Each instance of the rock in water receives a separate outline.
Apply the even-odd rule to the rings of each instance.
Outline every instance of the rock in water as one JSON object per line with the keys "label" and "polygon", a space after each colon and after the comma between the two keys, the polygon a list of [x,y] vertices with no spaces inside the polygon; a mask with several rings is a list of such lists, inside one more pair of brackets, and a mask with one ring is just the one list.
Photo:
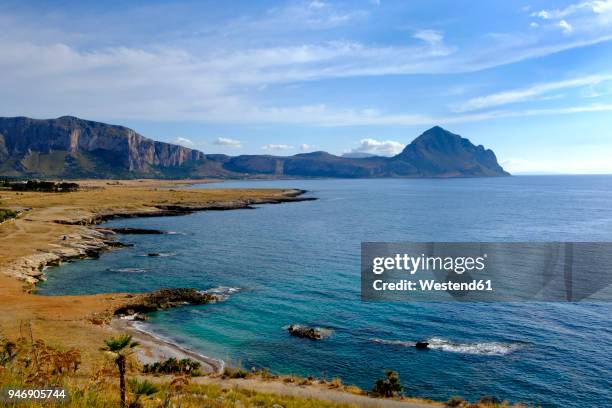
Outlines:
{"label": "rock in water", "polygon": [[428,342],[424,341],[418,341],[417,343],[416,341],[415,347],[418,349],[424,349],[428,348],[429,344]]}
{"label": "rock in water", "polygon": [[330,331],[331,330],[314,327],[311,327],[294,324],[291,324],[287,329],[290,334],[297,337],[306,338],[313,340],[320,340],[329,335]]}

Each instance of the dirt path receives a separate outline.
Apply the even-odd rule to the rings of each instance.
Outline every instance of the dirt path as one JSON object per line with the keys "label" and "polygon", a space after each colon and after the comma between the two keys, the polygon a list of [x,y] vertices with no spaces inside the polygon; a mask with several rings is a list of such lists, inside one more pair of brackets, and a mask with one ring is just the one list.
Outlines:
{"label": "dirt path", "polygon": [[443,404],[439,404],[414,400],[403,400],[377,399],[365,396],[348,393],[335,390],[316,385],[306,385],[304,386],[276,381],[266,381],[258,379],[224,379],[212,377],[197,377],[192,380],[193,383],[202,384],[215,384],[227,388],[234,388],[247,389],[256,391],[281,395],[316,399],[343,404],[353,404],[360,407],[383,408],[391,408],[395,407],[408,408],[422,408],[443,407]]}

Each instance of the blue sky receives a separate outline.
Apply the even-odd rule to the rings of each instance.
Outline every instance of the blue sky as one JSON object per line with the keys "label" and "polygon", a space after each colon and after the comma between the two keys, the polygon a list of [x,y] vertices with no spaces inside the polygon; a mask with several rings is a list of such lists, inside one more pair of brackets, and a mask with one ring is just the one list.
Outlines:
{"label": "blue sky", "polygon": [[182,143],[209,153],[286,155],[322,149],[337,154],[359,150],[391,156],[429,127],[439,125],[493,149],[504,166],[514,172],[612,173],[612,0],[578,1],[417,1],[361,0],[345,1],[310,0],[306,1],[180,1],[172,2],[0,1],[0,115],[46,118],[71,115],[128,126],[153,139]]}

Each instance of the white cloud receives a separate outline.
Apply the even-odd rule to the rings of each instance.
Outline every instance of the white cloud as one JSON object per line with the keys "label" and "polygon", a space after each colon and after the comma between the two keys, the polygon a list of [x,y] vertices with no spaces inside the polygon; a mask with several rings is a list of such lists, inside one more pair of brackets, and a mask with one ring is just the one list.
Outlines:
{"label": "white cloud", "polygon": [[612,0],[597,0],[593,1],[588,1],[579,3],[571,4],[562,9],[545,9],[532,13],[531,16],[547,20],[552,19],[560,19],[567,16],[583,12],[591,12],[597,14],[601,14],[612,13]]}
{"label": "white cloud", "polygon": [[434,44],[440,44],[443,40],[443,36],[440,31],[428,29],[423,29],[425,30],[420,30],[416,31],[413,35],[414,38],[419,39],[427,43]]}
{"label": "white cloud", "polygon": [[194,143],[192,140],[182,137],[177,137],[171,141],[171,143],[181,145],[187,147],[191,147],[195,144]]}
{"label": "white cloud", "polygon": [[591,3],[591,7],[594,12],[598,14],[612,13],[612,0],[600,0],[596,1],[592,1]]}
{"label": "white cloud", "polygon": [[344,25],[366,17],[369,13],[365,10],[357,9],[348,9],[344,7],[340,7],[330,3],[318,0],[311,1],[293,1],[284,6],[279,6],[271,8],[261,18],[240,19],[234,22],[234,28],[241,32],[246,31],[252,31],[253,28],[258,29],[287,31],[304,29],[309,30],[315,30],[328,29]]}
{"label": "white cloud", "polygon": [[395,155],[399,153],[405,148],[405,144],[395,141],[381,141],[369,138],[360,140],[359,146],[351,150],[351,153],[367,153],[384,156],[391,156]]}
{"label": "white cloud", "polygon": [[567,34],[571,33],[573,30],[573,28],[571,24],[569,24],[566,20],[562,20],[558,22],[558,25],[561,29],[562,27],[563,32]]}
{"label": "white cloud", "polygon": [[[0,109],[4,115],[22,115],[48,117],[70,114],[89,118],[159,120],[189,120],[230,123],[305,123],[324,126],[343,126],[347,124],[429,124],[439,122],[434,118],[416,113],[387,114],[371,108],[350,107],[346,109],[319,104],[285,107],[262,105],[260,95],[253,96],[253,90],[269,89],[278,84],[293,84],[323,79],[394,75],[457,73],[472,72],[612,40],[611,23],[607,20],[572,20],[573,36],[561,36],[557,30],[536,29],[525,33],[505,33],[478,37],[459,46],[446,40],[440,31],[425,29],[412,33],[417,40],[389,45],[337,39],[323,29],[341,25],[367,15],[363,11],[344,8],[322,1],[296,1],[287,6],[270,9],[263,14],[241,18],[230,24],[221,24],[210,29],[224,41],[210,41],[208,30],[195,40],[184,32],[185,42],[163,44],[146,43],[140,48],[116,41],[109,47],[81,39],[95,37],[93,32],[68,31],[60,24],[53,26],[55,19],[45,23],[44,35],[33,25],[4,13],[0,17],[0,87],[2,94]],[[317,36],[282,36],[282,31],[299,29],[316,30]],[[592,13],[604,13],[612,1],[589,2]],[[460,120],[477,120],[485,115],[462,115]],[[248,38],[266,38],[249,44]],[[207,45],[201,48],[191,46],[196,43]]]}
{"label": "white cloud", "polygon": [[294,147],[289,145],[283,144],[268,144],[263,146],[262,147],[263,150],[274,151],[281,151],[293,149]]}
{"label": "white cloud", "polygon": [[512,103],[528,101],[540,95],[551,92],[563,89],[595,85],[604,82],[612,80],[612,75],[592,75],[568,80],[537,84],[529,87],[500,92],[484,96],[473,98],[455,108],[456,111],[461,112],[495,107]]}
{"label": "white cloud", "polygon": [[300,146],[300,150],[304,152],[309,151],[313,149],[313,146],[308,144],[301,144]]}
{"label": "white cloud", "polygon": [[239,140],[221,137],[218,137],[214,142],[215,145],[225,146],[237,148],[241,147],[241,141]]}
{"label": "white cloud", "polygon": [[531,22],[530,25],[531,28],[538,28],[539,26],[540,25],[536,22]]}

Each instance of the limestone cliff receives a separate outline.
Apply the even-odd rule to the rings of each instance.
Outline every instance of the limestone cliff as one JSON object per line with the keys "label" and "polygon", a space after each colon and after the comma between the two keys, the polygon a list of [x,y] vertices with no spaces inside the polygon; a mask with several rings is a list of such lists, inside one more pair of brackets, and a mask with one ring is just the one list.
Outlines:
{"label": "limestone cliff", "polygon": [[167,170],[206,159],[202,152],[176,145],[151,140],[126,127],[107,124],[66,116],[55,119],[41,120],[23,117],[7,118],[0,118],[0,174],[12,175],[57,176],[69,177],[76,176],[108,177],[129,175],[134,176],[163,176]]}

